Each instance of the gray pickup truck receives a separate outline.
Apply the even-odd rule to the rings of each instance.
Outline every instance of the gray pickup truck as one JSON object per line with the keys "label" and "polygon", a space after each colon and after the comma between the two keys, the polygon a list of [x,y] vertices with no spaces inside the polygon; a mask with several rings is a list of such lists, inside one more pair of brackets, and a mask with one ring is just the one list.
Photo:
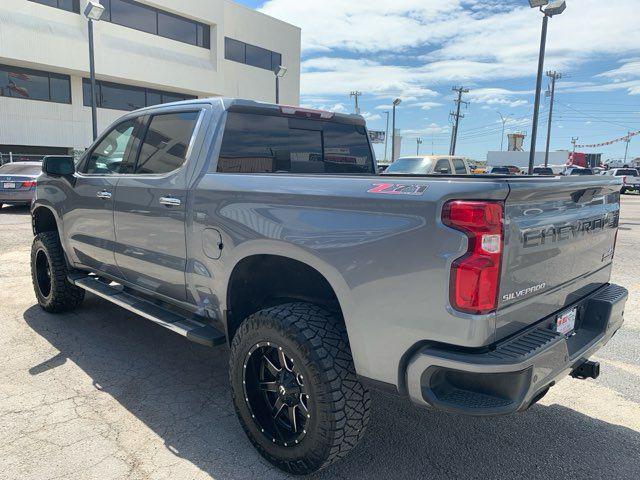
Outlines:
{"label": "gray pickup truck", "polygon": [[153,107],[129,113],[104,132],[77,163],[67,157],[46,157],[32,209],[34,240],[31,257],[33,283],[38,302],[47,312],[62,312],[78,307],[87,291],[199,343],[210,346],[230,344],[230,384],[241,427],[261,454],[275,465],[294,474],[311,473],[343,457],[362,438],[369,418],[369,388],[409,397],[416,405],[471,415],[499,415],[527,410],[563,377],[597,378],[600,366],[588,359],[621,328],[628,292],[609,283],[619,221],[621,179],[612,177],[414,176],[380,176],[362,117],[230,99],[209,99]]}

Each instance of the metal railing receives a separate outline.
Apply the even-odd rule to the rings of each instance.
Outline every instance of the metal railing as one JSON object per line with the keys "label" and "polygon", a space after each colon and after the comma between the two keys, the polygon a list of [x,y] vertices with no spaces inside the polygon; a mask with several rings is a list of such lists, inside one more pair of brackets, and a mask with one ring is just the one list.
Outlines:
{"label": "metal railing", "polygon": [[8,153],[0,153],[0,166],[1,166],[7,163],[20,162],[33,161],[37,161],[41,162],[45,156],[54,154],[23,154],[10,152]]}

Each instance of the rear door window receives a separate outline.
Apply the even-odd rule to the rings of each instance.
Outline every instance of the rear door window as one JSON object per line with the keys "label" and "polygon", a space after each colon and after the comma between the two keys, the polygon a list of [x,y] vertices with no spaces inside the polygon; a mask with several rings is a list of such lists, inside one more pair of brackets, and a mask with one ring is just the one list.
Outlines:
{"label": "rear door window", "polygon": [[452,173],[450,164],[448,159],[441,159],[437,161],[434,171],[434,174],[440,174],[445,175],[450,174]]}
{"label": "rear door window", "polygon": [[467,170],[465,162],[461,159],[453,159],[453,164],[455,169],[455,173],[459,175],[465,175],[467,174]]}
{"label": "rear door window", "polygon": [[218,162],[218,172],[229,173],[254,173],[351,174],[373,173],[373,159],[364,126],[287,117],[284,116],[229,112]]}
{"label": "rear door window", "polygon": [[164,174],[180,168],[185,162],[188,149],[200,112],[196,111],[162,114],[152,116],[142,145],[135,169],[135,174]]}

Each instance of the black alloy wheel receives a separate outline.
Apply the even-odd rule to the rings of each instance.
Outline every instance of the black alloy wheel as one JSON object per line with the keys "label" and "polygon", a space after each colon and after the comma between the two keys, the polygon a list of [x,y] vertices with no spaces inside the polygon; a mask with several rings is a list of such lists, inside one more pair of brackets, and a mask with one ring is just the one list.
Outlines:
{"label": "black alloy wheel", "polygon": [[243,368],[244,372],[243,384],[246,402],[253,418],[264,435],[274,443],[285,447],[299,443],[306,434],[306,425],[311,416],[309,406],[311,399],[304,382],[304,375],[281,346],[270,342],[261,342],[253,346],[247,355]]}

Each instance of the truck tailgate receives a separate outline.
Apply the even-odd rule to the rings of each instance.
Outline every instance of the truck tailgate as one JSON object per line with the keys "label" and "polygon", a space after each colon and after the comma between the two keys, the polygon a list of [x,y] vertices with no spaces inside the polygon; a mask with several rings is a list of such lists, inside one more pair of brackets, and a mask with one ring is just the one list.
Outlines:
{"label": "truck tailgate", "polygon": [[619,218],[621,180],[593,177],[546,178],[523,178],[509,181],[510,191],[505,204],[505,236],[498,309],[496,319],[496,339],[501,339],[560,310],[609,282]]}

